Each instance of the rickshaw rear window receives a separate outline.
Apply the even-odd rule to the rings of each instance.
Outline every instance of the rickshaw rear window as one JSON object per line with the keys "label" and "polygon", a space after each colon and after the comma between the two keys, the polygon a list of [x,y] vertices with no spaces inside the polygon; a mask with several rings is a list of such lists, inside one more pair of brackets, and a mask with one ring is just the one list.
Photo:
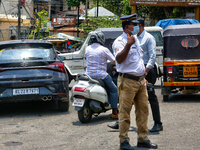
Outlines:
{"label": "rickshaw rear window", "polygon": [[189,48],[193,48],[198,46],[199,44],[199,43],[198,39],[189,37],[190,38],[187,37],[181,41],[181,45],[187,49]]}

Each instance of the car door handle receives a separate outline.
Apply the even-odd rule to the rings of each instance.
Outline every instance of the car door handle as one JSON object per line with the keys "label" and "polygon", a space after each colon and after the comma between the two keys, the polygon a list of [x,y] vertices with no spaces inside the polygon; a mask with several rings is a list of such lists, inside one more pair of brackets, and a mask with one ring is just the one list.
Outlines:
{"label": "car door handle", "polygon": [[75,60],[77,61],[73,61],[76,62],[80,62],[80,60]]}

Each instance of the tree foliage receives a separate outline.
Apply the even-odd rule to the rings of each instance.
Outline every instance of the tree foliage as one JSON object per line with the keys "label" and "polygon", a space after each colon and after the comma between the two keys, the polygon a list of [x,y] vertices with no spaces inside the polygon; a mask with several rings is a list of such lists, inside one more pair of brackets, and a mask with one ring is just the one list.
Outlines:
{"label": "tree foliage", "polygon": [[68,6],[73,7],[78,7],[80,4],[81,3],[85,4],[86,0],[64,0],[66,1]]}
{"label": "tree foliage", "polygon": [[162,19],[175,18],[185,18],[186,12],[194,12],[194,8],[186,7],[158,7],[142,6],[138,6],[137,8],[137,12],[139,16],[150,16],[151,19],[157,18],[158,20]]}
{"label": "tree foliage", "polygon": [[83,33],[84,33],[84,39],[86,38],[89,32],[93,31],[98,28],[108,28],[115,27],[119,27],[123,26],[121,24],[121,20],[117,17],[109,17],[103,16],[105,17],[89,17],[83,21],[84,22],[80,24],[79,30]]}
{"label": "tree foliage", "polygon": [[131,10],[132,8],[129,4],[129,0],[122,0],[121,3],[122,7],[122,11],[121,11],[123,15],[127,15],[131,14]]}
{"label": "tree foliage", "polygon": [[[48,12],[46,10],[42,10],[42,11],[37,13],[37,17],[35,17],[36,22],[34,28],[35,29],[31,31],[31,34],[29,34],[28,38],[30,38],[34,39],[36,37],[40,39],[44,37],[43,36],[41,33],[45,32],[43,28],[43,26],[44,28],[49,20],[49,17],[47,16]],[[49,28],[47,28],[47,31],[49,31]]]}
{"label": "tree foliage", "polygon": [[[194,12],[194,8],[190,7],[159,7],[141,6],[137,6],[137,12],[138,16],[149,16],[149,18],[158,20],[162,19],[175,18],[184,18],[186,14],[186,12]],[[131,7],[129,4],[130,0],[99,0],[99,6],[105,7],[107,9],[117,15],[118,15],[118,7],[119,5],[120,16],[126,15],[130,15],[131,13]],[[97,5],[97,0],[95,0],[93,6],[91,7],[96,7]]]}
{"label": "tree foliage", "polygon": [[[123,15],[127,15],[131,13],[131,6],[129,4],[129,0],[99,0],[99,6],[101,6],[107,9],[117,15],[120,14],[120,16]],[[93,3],[92,7],[96,7],[97,5],[97,0],[95,0]]]}

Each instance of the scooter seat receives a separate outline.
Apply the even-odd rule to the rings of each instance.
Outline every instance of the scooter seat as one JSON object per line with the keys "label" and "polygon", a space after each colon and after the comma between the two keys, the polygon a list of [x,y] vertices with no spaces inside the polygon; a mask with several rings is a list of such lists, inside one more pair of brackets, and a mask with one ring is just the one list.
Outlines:
{"label": "scooter seat", "polygon": [[89,81],[89,78],[86,76],[81,75],[79,78],[79,80]]}
{"label": "scooter seat", "polygon": [[[92,78],[93,79],[98,81],[103,88],[106,88],[106,86],[104,82],[100,79]],[[89,78],[86,76],[81,75],[79,78],[79,80],[88,81],[89,81]]]}

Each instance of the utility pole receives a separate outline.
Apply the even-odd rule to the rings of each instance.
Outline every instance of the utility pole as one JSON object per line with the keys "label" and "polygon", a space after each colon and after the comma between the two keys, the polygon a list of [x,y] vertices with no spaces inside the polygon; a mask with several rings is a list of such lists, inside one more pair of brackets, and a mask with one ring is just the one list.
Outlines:
{"label": "utility pole", "polygon": [[79,11],[80,5],[79,3],[77,14],[77,20],[78,18],[77,25],[77,37],[79,37],[79,28],[78,30],[79,26]]}
{"label": "utility pole", "polygon": [[20,33],[21,27],[21,0],[18,0],[18,39],[21,39]]}
{"label": "utility pole", "polygon": [[88,4],[87,0],[86,0],[85,11],[85,19],[87,19],[87,12]]}
{"label": "utility pole", "polygon": [[119,4],[119,0],[117,0],[117,7],[118,15],[120,18],[120,13]]}
{"label": "utility pole", "polygon": [[97,18],[98,16],[98,8],[99,0],[97,0]]}

